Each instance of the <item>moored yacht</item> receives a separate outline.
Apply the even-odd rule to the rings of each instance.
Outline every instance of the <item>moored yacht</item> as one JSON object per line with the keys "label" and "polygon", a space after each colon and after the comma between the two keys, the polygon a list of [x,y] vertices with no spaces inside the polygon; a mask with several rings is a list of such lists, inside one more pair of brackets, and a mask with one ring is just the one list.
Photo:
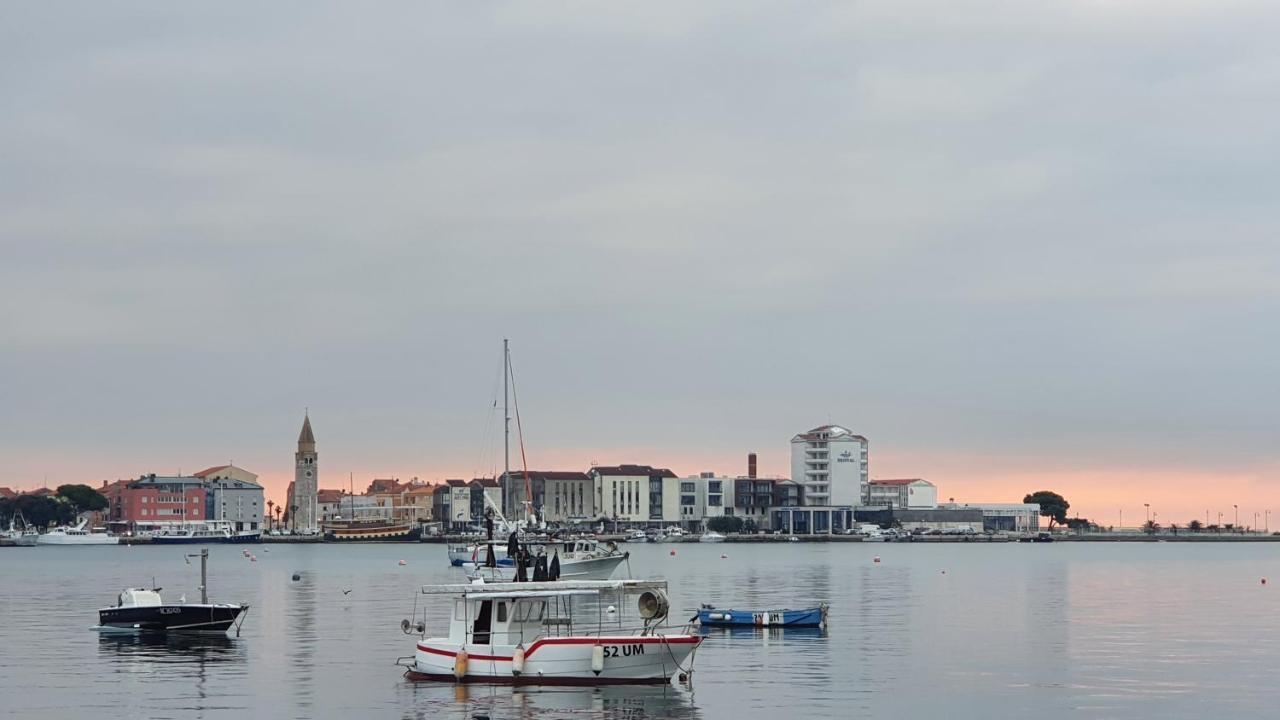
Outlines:
{"label": "moored yacht", "polygon": [[704,543],[722,543],[727,539],[724,535],[717,532],[708,530],[699,537],[699,542]]}
{"label": "moored yacht", "polygon": [[[629,553],[619,551],[612,542],[602,545],[594,539],[582,538],[557,544],[551,543],[543,545],[522,545],[526,561],[525,569],[534,576],[543,573],[548,574],[547,580],[610,580],[621,564],[629,559]],[[491,567],[484,562],[463,564],[467,577],[472,580],[482,579],[486,582],[511,582],[519,579],[521,570],[516,563],[508,566],[495,565]],[[509,549],[506,557],[512,557]]]}
{"label": "moored yacht", "polygon": [[119,543],[119,538],[105,532],[93,532],[86,529],[87,520],[81,520],[77,525],[56,527],[43,534],[38,535],[35,540],[35,544],[40,545],[115,545]]}

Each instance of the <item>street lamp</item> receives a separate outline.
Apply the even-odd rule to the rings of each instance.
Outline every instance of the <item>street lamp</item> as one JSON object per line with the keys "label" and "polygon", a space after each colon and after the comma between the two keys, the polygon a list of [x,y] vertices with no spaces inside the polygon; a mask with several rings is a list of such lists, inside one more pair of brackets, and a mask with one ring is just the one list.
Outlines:
{"label": "street lamp", "polygon": [[1146,508],[1146,519],[1149,524],[1151,520],[1150,509],[1150,503],[1144,503],[1144,507]]}
{"label": "street lamp", "polygon": [[1239,528],[1238,511],[1238,504],[1233,504],[1233,508],[1235,509],[1235,514],[1234,527],[1237,532]]}
{"label": "street lamp", "polygon": [[1122,532],[1123,530],[1123,508],[1119,508],[1119,519],[1118,526]]}
{"label": "street lamp", "polygon": [[1269,508],[1264,511],[1264,533],[1269,533]]}
{"label": "street lamp", "polygon": [[1220,510],[1217,514],[1218,523],[1217,521],[1218,532],[1221,533],[1222,517],[1222,513]]}
{"label": "street lamp", "polygon": [[1259,513],[1255,511],[1253,515],[1254,520],[1252,528],[1256,533],[1256,529],[1258,517]]}

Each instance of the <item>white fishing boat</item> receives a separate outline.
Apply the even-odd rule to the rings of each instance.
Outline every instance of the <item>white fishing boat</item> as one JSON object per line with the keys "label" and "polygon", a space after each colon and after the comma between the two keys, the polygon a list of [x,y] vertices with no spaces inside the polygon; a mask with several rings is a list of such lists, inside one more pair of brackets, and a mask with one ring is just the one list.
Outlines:
{"label": "white fishing boat", "polygon": [[[525,567],[527,571],[532,570],[538,563],[542,564],[543,571],[548,573],[546,580],[610,580],[620,565],[629,559],[629,553],[619,551],[612,542],[602,545],[596,540],[583,538],[558,544],[526,545],[530,553],[530,564]],[[512,582],[518,579],[520,570],[515,564],[488,566],[485,562],[467,563],[462,564],[469,580],[481,579],[487,582]]]}
{"label": "white fishing boat", "polygon": [[643,530],[633,530],[625,537],[625,542],[630,543],[647,543],[650,539],[648,534]]}
{"label": "white fishing boat", "polygon": [[115,545],[119,543],[119,538],[104,532],[92,532],[86,529],[87,520],[82,520],[75,526],[63,526],[52,529],[36,538],[36,545]]}
{"label": "white fishing boat", "polygon": [[699,538],[699,542],[704,543],[721,543],[727,539],[724,535],[714,531],[705,531]]}
{"label": "white fishing boat", "polygon": [[[0,538],[7,540],[15,546],[35,546],[39,534],[37,530],[29,526],[19,510],[11,516],[10,521],[9,529],[0,533]],[[21,520],[22,528],[18,527],[16,521]]]}
{"label": "white fishing boat", "polygon": [[[455,596],[447,637],[426,637],[426,609],[401,623],[403,632],[420,635],[414,655],[397,660],[409,680],[544,685],[663,684],[675,678],[688,679],[700,638],[687,626],[678,629],[660,626],[669,612],[665,581],[625,581],[542,582],[422,586],[422,594]],[[602,612],[604,606],[625,607],[634,597],[637,619],[624,612]]]}

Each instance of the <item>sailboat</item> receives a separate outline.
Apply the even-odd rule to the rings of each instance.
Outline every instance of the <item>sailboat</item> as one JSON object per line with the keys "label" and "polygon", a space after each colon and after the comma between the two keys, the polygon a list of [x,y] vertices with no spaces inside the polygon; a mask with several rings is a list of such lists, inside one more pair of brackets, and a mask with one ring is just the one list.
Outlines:
{"label": "sailboat", "polygon": [[[11,516],[9,529],[0,533],[0,538],[10,541],[12,545],[29,547],[37,545],[38,531],[27,523],[25,518],[19,510]],[[22,522],[21,530],[17,527],[16,522],[19,518]]]}

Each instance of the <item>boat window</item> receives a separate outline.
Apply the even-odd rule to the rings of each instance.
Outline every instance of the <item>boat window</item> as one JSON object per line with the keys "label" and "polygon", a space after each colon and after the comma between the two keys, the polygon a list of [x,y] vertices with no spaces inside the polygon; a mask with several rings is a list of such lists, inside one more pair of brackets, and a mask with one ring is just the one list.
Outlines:
{"label": "boat window", "polygon": [[507,602],[499,602],[497,612],[497,622],[507,622]]}
{"label": "boat window", "polygon": [[519,622],[540,622],[545,611],[545,601],[518,601],[512,611],[516,621]]}
{"label": "boat window", "polygon": [[454,620],[465,621],[466,615],[465,605],[463,600],[456,600],[455,603]]}
{"label": "boat window", "polygon": [[473,626],[473,642],[486,645],[490,643],[490,634],[492,619],[492,609],[493,601],[486,600],[481,601],[479,611]]}

